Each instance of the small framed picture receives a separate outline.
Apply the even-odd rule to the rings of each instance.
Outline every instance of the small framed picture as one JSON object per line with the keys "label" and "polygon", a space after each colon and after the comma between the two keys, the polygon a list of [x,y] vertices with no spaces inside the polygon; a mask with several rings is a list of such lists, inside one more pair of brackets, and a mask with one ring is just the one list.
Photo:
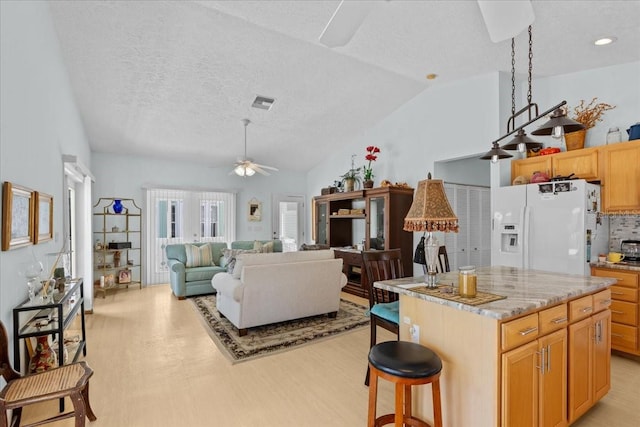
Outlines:
{"label": "small framed picture", "polygon": [[261,220],[262,203],[255,199],[252,199],[248,204],[248,219],[249,221],[260,222]]}
{"label": "small framed picture", "polygon": [[35,217],[34,243],[39,243],[51,240],[53,239],[53,197],[50,195],[35,191],[35,210],[34,219]]}
{"label": "small framed picture", "polygon": [[125,269],[119,271],[118,276],[118,283],[122,284],[131,283],[131,270]]}

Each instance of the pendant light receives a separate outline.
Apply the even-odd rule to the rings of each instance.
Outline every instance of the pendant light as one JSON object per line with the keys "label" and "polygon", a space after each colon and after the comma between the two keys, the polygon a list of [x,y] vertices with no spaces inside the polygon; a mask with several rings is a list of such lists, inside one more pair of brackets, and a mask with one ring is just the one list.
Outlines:
{"label": "pendant light", "polygon": [[584,125],[567,117],[566,114],[562,108],[556,108],[553,112],[547,122],[532,132],[532,135],[550,135],[555,138],[561,138],[564,134],[585,129]]}
{"label": "pendant light", "polygon": [[488,151],[488,152],[479,159],[486,160],[491,160],[492,163],[497,163],[501,159],[514,157],[512,155],[501,149],[497,141],[492,143],[492,149]]}
{"label": "pendant light", "polygon": [[[508,131],[513,129],[515,122],[515,117],[527,110],[529,114],[529,119],[531,119],[531,106],[535,106],[537,116],[537,104],[532,104],[532,60],[533,56],[532,47],[532,28],[531,24],[528,28],[529,41],[528,66],[528,81],[527,106],[516,115],[515,108],[515,41],[512,37],[512,49],[511,53],[512,57],[512,115],[508,121]],[[526,136],[524,129],[519,129],[515,137],[501,148],[505,150],[517,150],[523,154],[528,150],[536,148],[542,148],[543,144],[532,139]]]}

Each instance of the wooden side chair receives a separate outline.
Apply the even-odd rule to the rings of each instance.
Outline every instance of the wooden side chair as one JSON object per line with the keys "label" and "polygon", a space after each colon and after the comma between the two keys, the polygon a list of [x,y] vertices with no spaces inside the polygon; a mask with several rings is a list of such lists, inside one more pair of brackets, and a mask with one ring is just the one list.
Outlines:
{"label": "wooden side chair", "polygon": [[[368,279],[369,289],[368,289],[370,309],[370,349],[376,344],[376,334],[378,325],[397,335],[395,339],[399,339],[399,297],[397,293],[388,291],[382,289],[374,288],[373,282],[394,279],[404,277],[404,273],[403,268],[400,249],[394,249],[383,251],[362,251],[363,262]],[[370,368],[368,365],[365,381],[365,385],[369,386]]]}
{"label": "wooden side chair", "polygon": [[[85,416],[91,421],[95,421],[96,417],[90,406],[89,399],[89,379],[93,373],[90,367],[83,361],[23,377],[11,367],[9,359],[8,338],[4,325],[0,322],[0,374],[8,384],[0,391],[0,427],[19,426],[23,407],[32,404],[44,401],[69,397],[73,405],[74,411],[61,414],[47,419],[23,426],[24,427],[34,426],[69,418],[75,417],[75,427],[85,426]],[[13,410],[11,420],[8,419],[7,410]]]}

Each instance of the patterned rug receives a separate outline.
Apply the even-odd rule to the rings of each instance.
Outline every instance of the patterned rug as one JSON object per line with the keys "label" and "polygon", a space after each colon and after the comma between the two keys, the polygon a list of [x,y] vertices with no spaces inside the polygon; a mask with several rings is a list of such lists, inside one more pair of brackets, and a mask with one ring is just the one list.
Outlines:
{"label": "patterned rug", "polygon": [[199,313],[207,331],[219,349],[233,364],[285,351],[307,344],[312,343],[369,325],[369,318],[366,313],[368,308],[346,300],[341,299],[339,312],[335,318],[329,318],[327,314],[251,328],[249,328],[247,335],[240,337],[236,329],[226,318],[222,318],[216,307],[216,299],[214,294],[189,298]]}

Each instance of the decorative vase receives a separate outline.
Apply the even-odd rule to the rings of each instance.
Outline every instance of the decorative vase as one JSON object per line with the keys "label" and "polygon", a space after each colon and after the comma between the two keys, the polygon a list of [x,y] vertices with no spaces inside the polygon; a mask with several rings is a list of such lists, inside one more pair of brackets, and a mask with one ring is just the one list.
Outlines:
{"label": "decorative vase", "polygon": [[57,367],[57,359],[56,354],[49,344],[49,335],[35,337],[38,340],[33,355],[30,360],[29,367],[30,373],[36,373],[45,371]]}
{"label": "decorative vase", "polygon": [[364,188],[373,188],[374,183],[373,180],[365,180],[363,183]]}
{"label": "decorative vase", "polygon": [[123,207],[122,203],[120,199],[116,199],[114,200],[113,209],[114,213],[119,214],[123,211]]}
{"label": "decorative vase", "polygon": [[566,147],[567,147],[567,151],[575,150],[584,148],[585,141],[586,135],[586,130],[584,129],[578,131],[567,133],[564,135]]}
{"label": "decorative vase", "polygon": [[349,192],[354,191],[355,185],[355,179],[345,179],[345,192]]}

